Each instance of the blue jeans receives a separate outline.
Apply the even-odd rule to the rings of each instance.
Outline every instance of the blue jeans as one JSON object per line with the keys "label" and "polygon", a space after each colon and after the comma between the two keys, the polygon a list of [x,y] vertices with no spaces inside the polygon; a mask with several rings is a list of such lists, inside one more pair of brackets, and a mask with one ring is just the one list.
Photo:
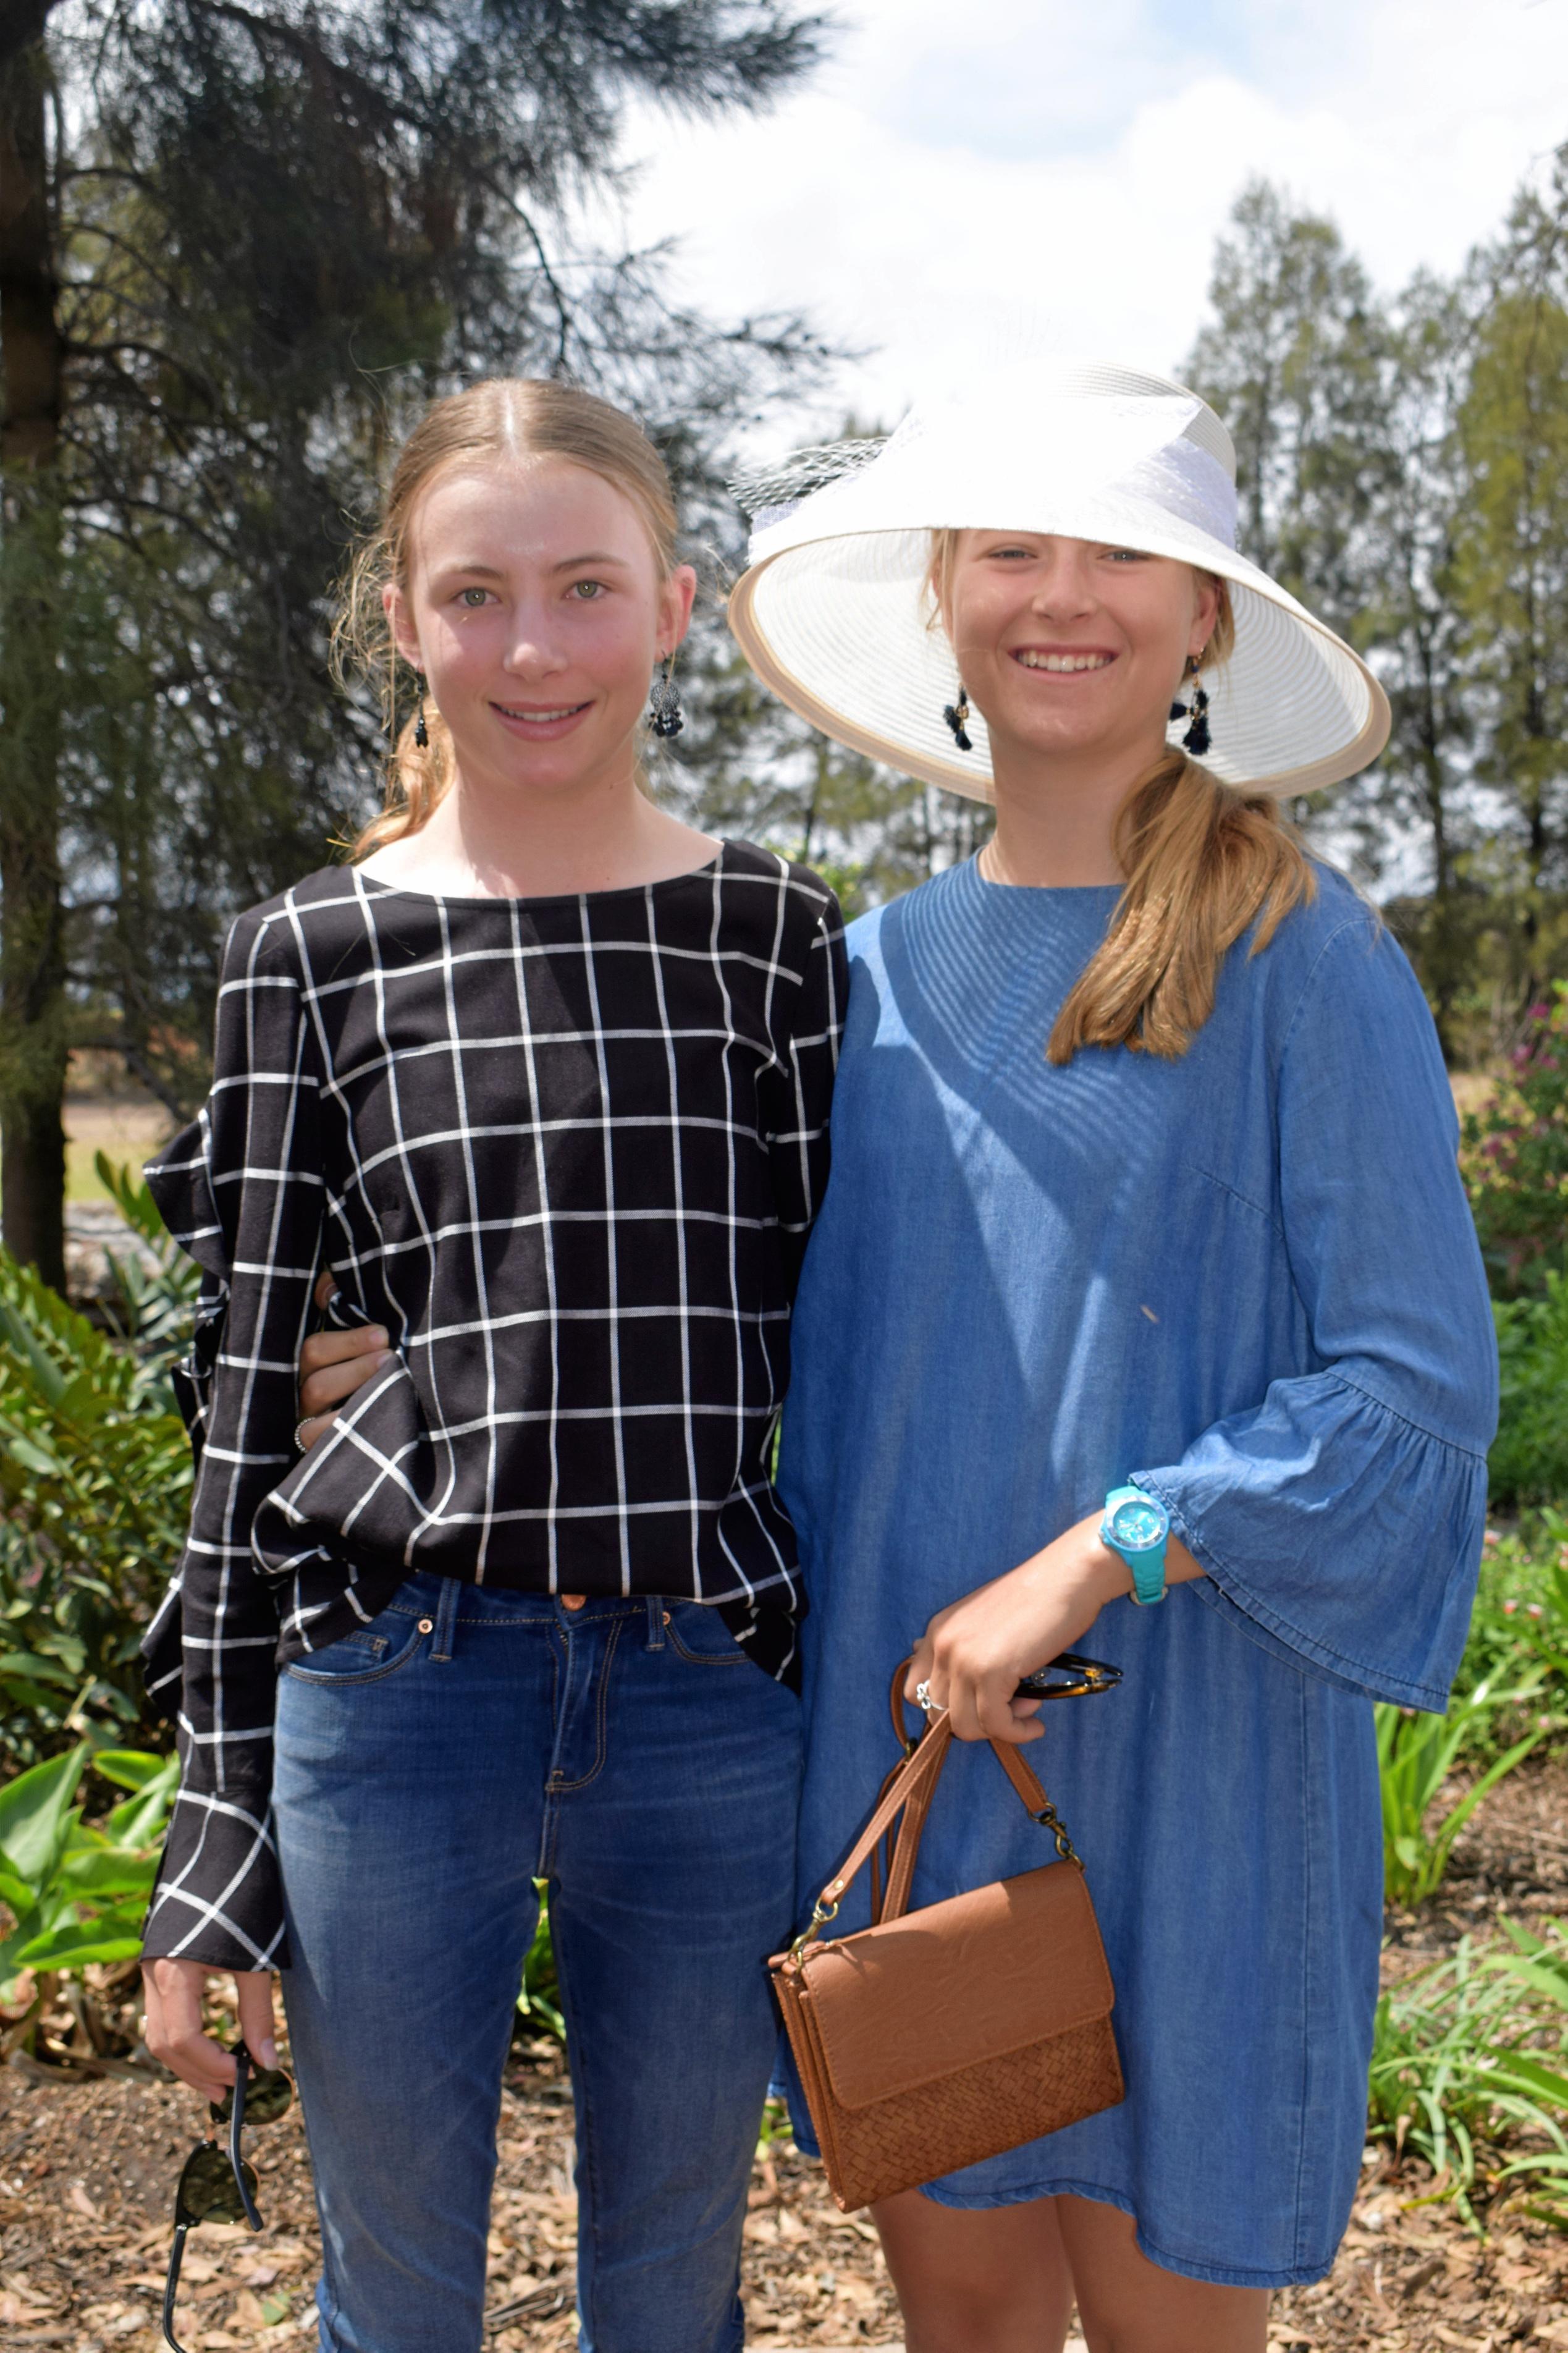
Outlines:
{"label": "blue jeans", "polygon": [[801,1740],[798,1701],[748,1662],[714,1610],[683,1601],[592,1600],[575,1613],[549,1599],[417,1575],[371,1625],[284,1672],[279,1683],[274,1806],[293,1951],[284,1993],[321,2212],[325,2267],[319,2293],[321,2353],[479,2353],[501,2070],[537,1907],[534,1878],[547,1878],[575,2101],[580,2353],[732,2353],[744,2337],[737,2280],[747,2181],[777,2032],[763,1963],[790,1927]]}

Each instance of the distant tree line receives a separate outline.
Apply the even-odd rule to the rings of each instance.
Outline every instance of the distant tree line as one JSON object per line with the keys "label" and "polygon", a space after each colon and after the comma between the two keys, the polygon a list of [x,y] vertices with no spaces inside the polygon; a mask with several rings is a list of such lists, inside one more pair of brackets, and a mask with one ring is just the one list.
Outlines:
{"label": "distant tree line", "polygon": [[1261,182],[1244,191],[1216,251],[1206,323],[1187,363],[1187,375],[1224,417],[1238,446],[1242,547],[1357,645],[1384,681],[1395,716],[1390,749],[1373,771],[1299,810],[1306,828],[1373,888],[1416,960],[1451,1061],[1475,1062],[1516,1043],[1529,1009],[1568,968],[1568,146],[1542,186],[1520,194],[1502,229],[1449,281],[1421,272],[1398,294],[1380,295],[1332,224]]}
{"label": "distant tree line", "polygon": [[[584,198],[614,186],[619,118],[634,95],[694,112],[763,106],[812,67],[820,21],[773,0],[6,0],[0,6],[0,1140],[5,1240],[58,1283],[62,1275],[62,1097],[72,1049],[107,1050],[180,1113],[203,1092],[218,943],[231,914],[329,857],[376,797],[381,752],[374,712],[331,690],[323,643],[332,580],[407,417],[427,396],[489,370],[568,374],[634,408],[670,458],[694,554],[715,588],[743,558],[743,522],[725,489],[738,429],[819,389],[832,357],[802,318],[694,316],[671,296],[665,254],[597,250],[583,234]],[[1568,971],[1568,149],[1458,276],[1381,295],[1331,224],[1261,182],[1244,192],[1215,252],[1210,312],[1185,369],[1230,424],[1240,455],[1243,545],[1363,649],[1389,687],[1396,732],[1375,771],[1297,810],[1310,834],[1375,889],[1415,955],[1455,1061],[1508,1047],[1545,982]],[[979,844],[987,813],[828,746],[766,696],[734,654],[712,596],[682,670],[689,724],[656,786],[700,821],[812,860],[854,908],[891,895]]]}

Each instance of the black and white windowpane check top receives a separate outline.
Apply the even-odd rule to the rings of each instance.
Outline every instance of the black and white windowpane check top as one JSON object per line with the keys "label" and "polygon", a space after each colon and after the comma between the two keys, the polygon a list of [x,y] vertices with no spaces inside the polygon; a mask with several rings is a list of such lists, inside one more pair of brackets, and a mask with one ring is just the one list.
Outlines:
{"label": "black and white windowpane check top", "polygon": [[[147,1952],[253,1969],[285,1958],[281,1901],[268,1820],[276,1670],[369,1620],[416,1570],[538,1592],[673,1595],[717,1605],[759,1665],[790,1678],[800,1602],[795,1535],[770,1480],[771,1442],[788,1377],[789,1315],[802,1250],[822,1198],[846,967],[837,906],[814,874],[750,845],[728,843],[710,867],[644,888],[548,899],[449,899],[400,890],[351,868],[325,871],[238,920],[227,944],[219,994],[214,1086],[205,1113],[147,1170],[161,1211],[205,1274],[184,1395],[200,1455],[188,1548],[147,1641],[150,1687],[177,1718],[184,1776],[148,1929]],[[297,1363],[321,1267],[331,1267],[350,1313],[388,1327],[393,1356],[306,1457],[296,1456]]]}

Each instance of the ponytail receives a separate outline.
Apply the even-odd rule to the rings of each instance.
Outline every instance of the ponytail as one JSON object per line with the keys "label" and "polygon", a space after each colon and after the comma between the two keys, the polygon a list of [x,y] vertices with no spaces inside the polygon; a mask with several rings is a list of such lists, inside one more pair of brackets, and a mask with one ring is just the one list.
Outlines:
{"label": "ponytail", "polygon": [[1229,788],[1179,749],[1171,748],[1130,796],[1119,814],[1112,839],[1126,881],[1109,934],[1078,980],[1058,1016],[1046,1051],[1051,1064],[1065,1065],[1082,1046],[1127,1047],[1173,1060],[1182,1056],[1213,1011],[1219,968],[1229,947],[1256,923],[1250,954],[1265,949],[1286,915],[1315,896],[1315,878],[1299,839],[1270,796]]}

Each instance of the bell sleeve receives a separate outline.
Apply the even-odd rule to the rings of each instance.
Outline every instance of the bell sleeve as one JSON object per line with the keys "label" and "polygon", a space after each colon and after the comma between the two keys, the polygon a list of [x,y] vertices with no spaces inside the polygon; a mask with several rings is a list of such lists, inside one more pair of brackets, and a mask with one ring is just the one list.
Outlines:
{"label": "bell sleeve", "polygon": [[1432,1021],[1409,963],[1386,932],[1359,912],[1324,941],[1286,1029],[1277,1070],[1279,1219],[1310,1366],[1198,1436],[1180,1461],[1131,1474],[1170,1511],[1173,1529],[1208,1574],[1191,1588],[1254,1641],[1343,1687],[1398,1704],[1441,1712],[1466,1639],[1484,1531],[1487,1454],[1498,1418],[1496,1341],[1480,1255],[1457,1165],[1458,1123]]}
{"label": "bell sleeve", "polygon": [[319,1263],[324,1193],[317,1145],[319,1093],[303,994],[286,919],[275,913],[240,917],[226,947],[218,999],[214,1082],[206,1111],[145,1172],[174,1238],[204,1269],[195,1341],[179,1388],[198,1461],[189,1536],[177,1573],[143,1645],[150,1691],[175,1718],[182,1777],[145,1933],[144,1952],[249,1971],[287,1963],[280,1885],[269,1819],[279,1614],[251,1555],[251,1525],[258,1504],[295,1460],[296,1366]]}

